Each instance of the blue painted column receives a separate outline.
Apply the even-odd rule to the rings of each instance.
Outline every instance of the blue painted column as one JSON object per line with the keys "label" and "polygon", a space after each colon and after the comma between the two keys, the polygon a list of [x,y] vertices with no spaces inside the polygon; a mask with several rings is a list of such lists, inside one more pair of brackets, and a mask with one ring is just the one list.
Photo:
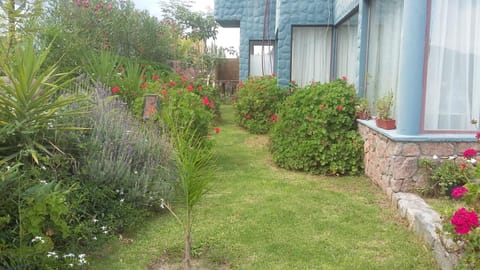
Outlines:
{"label": "blue painted column", "polygon": [[403,24],[402,31],[401,55],[399,71],[399,88],[397,92],[397,133],[404,135],[415,135],[420,133],[423,84],[424,50],[426,39],[427,9],[427,0],[404,0],[404,6],[402,24]]}
{"label": "blue painted column", "polygon": [[357,61],[359,65],[358,76],[356,83],[358,91],[358,97],[364,97],[365,87],[366,70],[367,52],[367,47],[368,25],[368,21],[369,9],[367,0],[361,0],[359,3],[359,14],[358,18],[359,22],[359,36],[358,34],[359,42],[358,40],[359,47],[358,49],[359,53],[359,57],[358,61]]}

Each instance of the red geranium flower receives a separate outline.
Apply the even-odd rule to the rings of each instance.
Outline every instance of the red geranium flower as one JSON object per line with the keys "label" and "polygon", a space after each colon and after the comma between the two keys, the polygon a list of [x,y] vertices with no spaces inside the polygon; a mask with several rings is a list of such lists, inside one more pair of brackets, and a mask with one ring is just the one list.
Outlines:
{"label": "red geranium flower", "polygon": [[478,139],[480,142],[480,132],[476,134],[477,141]]}
{"label": "red geranium flower", "polygon": [[185,88],[190,92],[194,91],[193,90],[193,86],[191,85],[189,85]]}
{"label": "red geranium flower", "polygon": [[158,81],[159,80],[159,76],[157,75],[153,75],[152,79],[153,77],[153,80]]}
{"label": "red geranium flower", "polygon": [[208,106],[210,103],[209,98],[208,100],[208,96],[207,98],[206,96],[202,98],[204,99],[202,100],[203,104]]}
{"label": "red geranium flower", "polygon": [[144,82],[141,86],[142,89],[146,89],[147,88],[147,84],[145,83]]}
{"label": "red geranium flower", "polygon": [[184,76],[181,77],[182,82],[186,82],[187,80],[188,79]]}
{"label": "red geranium flower", "polygon": [[141,77],[141,79],[144,79],[142,80],[146,79],[146,75],[142,74]]}
{"label": "red geranium flower", "polygon": [[163,90],[162,93],[163,95],[167,95],[168,92],[165,90]]}
{"label": "red geranium flower", "polygon": [[343,109],[344,109],[342,105],[338,105],[337,107],[337,111],[343,111]]}
{"label": "red geranium flower", "polygon": [[251,119],[251,115],[248,114],[244,117],[247,119]]}
{"label": "red geranium flower", "polygon": [[476,156],[477,155],[477,151],[471,148],[466,150],[465,150],[463,154],[465,158],[470,159]]}
{"label": "red geranium flower", "polygon": [[458,187],[454,188],[451,194],[452,197],[456,199],[464,196],[468,191],[468,189],[462,186],[460,187]]}
{"label": "red geranium flower", "polygon": [[170,81],[169,84],[169,86],[173,87],[177,85],[176,84],[174,81]]}
{"label": "red geranium flower", "polygon": [[217,135],[220,131],[220,128],[219,127],[215,127],[214,130]]}
{"label": "red geranium flower", "polygon": [[239,88],[244,86],[244,85],[241,81],[238,85]]}
{"label": "red geranium flower", "polygon": [[117,86],[113,87],[112,87],[111,91],[115,94],[119,92],[120,88],[119,90],[119,87],[115,87]]}
{"label": "red geranium flower", "polygon": [[467,234],[472,228],[477,227],[479,226],[477,213],[474,211],[467,211],[465,208],[461,208],[455,212],[451,219],[451,224],[455,226],[455,231],[460,234]]}

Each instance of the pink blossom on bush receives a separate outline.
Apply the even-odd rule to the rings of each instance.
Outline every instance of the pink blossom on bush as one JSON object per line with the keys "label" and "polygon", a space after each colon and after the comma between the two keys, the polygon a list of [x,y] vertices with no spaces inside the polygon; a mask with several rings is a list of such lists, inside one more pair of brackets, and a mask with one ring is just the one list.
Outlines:
{"label": "pink blossom on bush", "polygon": [[451,224],[455,226],[455,231],[459,234],[467,234],[472,228],[477,227],[479,226],[477,213],[474,211],[469,211],[464,208],[461,208],[455,212],[451,219]]}
{"label": "pink blossom on bush", "polygon": [[465,158],[469,158],[468,159],[475,157],[477,155],[477,151],[471,148],[466,150],[465,150],[463,154]]}
{"label": "pink blossom on bush", "polygon": [[462,186],[460,187],[458,187],[454,188],[451,194],[452,197],[455,198],[459,198],[464,196],[468,191],[468,189]]}

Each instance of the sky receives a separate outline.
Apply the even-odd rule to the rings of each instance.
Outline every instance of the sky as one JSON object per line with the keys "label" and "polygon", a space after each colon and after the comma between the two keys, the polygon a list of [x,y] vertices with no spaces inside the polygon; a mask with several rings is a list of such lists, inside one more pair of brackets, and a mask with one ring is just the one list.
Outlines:
{"label": "sky", "polygon": [[[240,36],[238,28],[224,28],[220,27],[218,30],[217,39],[215,42],[216,45],[226,48],[233,46],[238,53],[239,47],[240,42],[239,40]],[[158,17],[161,16],[161,8],[159,0],[132,0],[132,1],[137,9],[145,10],[149,11],[150,14]],[[194,11],[213,12],[214,8],[214,0],[194,0],[192,8]]]}

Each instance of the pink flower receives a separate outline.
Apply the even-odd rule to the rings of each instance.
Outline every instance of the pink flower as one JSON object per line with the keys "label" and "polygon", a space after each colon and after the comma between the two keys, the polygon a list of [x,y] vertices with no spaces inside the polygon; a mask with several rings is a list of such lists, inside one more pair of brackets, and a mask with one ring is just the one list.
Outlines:
{"label": "pink flower", "polygon": [[278,121],[278,116],[275,114],[274,114],[270,116],[270,120],[271,120],[275,123],[279,122]]}
{"label": "pink flower", "polygon": [[478,221],[478,216],[476,212],[474,211],[468,211],[464,208],[461,208],[455,212],[451,219],[451,224],[455,226],[455,231],[459,234],[467,234],[472,228],[477,227],[479,226]]}
{"label": "pink flower", "polygon": [[119,91],[120,90],[119,87],[115,87],[117,86],[113,87],[112,87],[111,91],[115,94],[117,94]]}
{"label": "pink flower", "polygon": [[106,10],[110,11],[111,9],[112,11],[113,6],[110,4],[109,3],[106,7]]}
{"label": "pink flower", "polygon": [[476,134],[476,137],[479,142],[480,140],[480,132]]}
{"label": "pink flower", "polygon": [[215,127],[214,130],[217,135],[220,131],[220,128],[219,127]]}
{"label": "pink flower", "polygon": [[209,98],[208,100],[208,96],[207,98],[206,96],[202,98],[204,99],[202,100],[203,104],[208,106],[210,103]]}
{"label": "pink flower", "polygon": [[468,189],[462,186],[460,187],[458,187],[454,188],[451,194],[452,197],[456,199],[464,196],[468,191]]}
{"label": "pink flower", "polygon": [[465,150],[463,154],[464,157],[468,159],[470,159],[476,156],[477,155],[477,151],[471,148],[466,150]]}
{"label": "pink flower", "polygon": [[342,76],[342,79],[343,81],[347,81],[347,77],[346,76]]}

